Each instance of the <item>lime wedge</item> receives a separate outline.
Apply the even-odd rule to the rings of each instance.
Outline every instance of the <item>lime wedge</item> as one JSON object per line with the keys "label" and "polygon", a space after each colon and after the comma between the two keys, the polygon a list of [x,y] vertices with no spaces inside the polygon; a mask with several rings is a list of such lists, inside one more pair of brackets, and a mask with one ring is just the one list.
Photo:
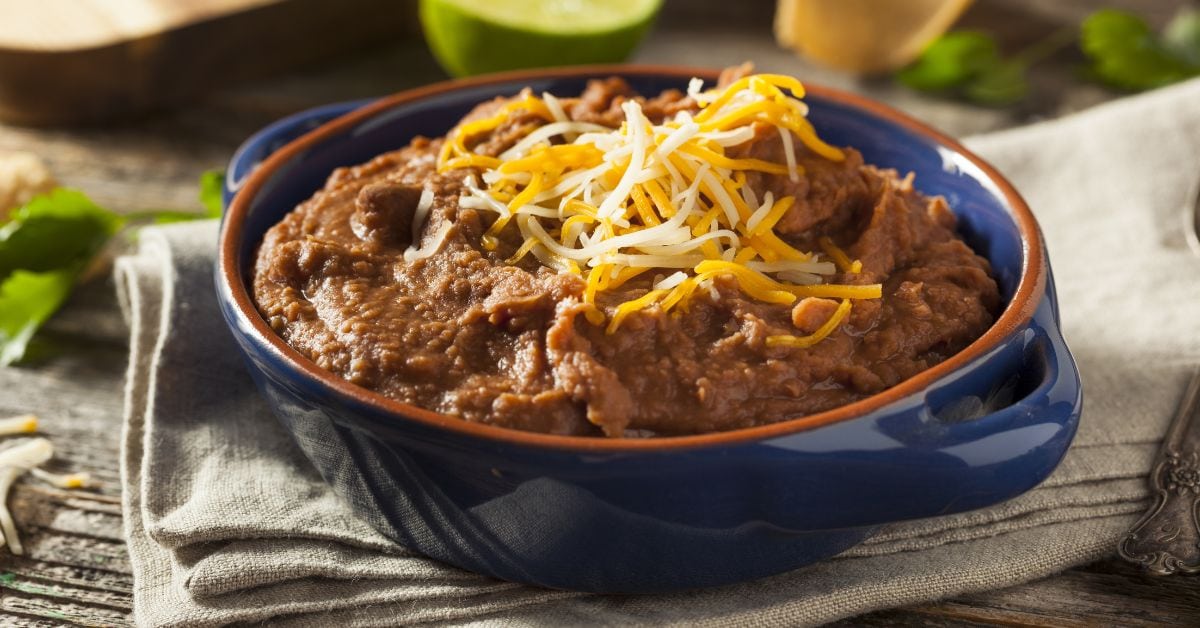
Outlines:
{"label": "lime wedge", "polygon": [[622,61],[630,54],[648,30],[663,0],[420,0],[420,17],[427,42],[436,59],[451,75],[462,76],[514,69]]}

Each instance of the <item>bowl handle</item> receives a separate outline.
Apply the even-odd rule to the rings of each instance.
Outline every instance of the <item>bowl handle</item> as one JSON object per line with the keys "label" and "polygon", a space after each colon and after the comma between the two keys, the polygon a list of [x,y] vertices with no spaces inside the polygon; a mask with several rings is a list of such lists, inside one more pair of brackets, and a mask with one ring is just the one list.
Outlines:
{"label": "bowl handle", "polygon": [[[926,443],[938,442],[935,456],[950,455],[954,460],[939,480],[948,484],[946,493],[958,495],[939,515],[975,509],[1008,499],[1040,484],[1062,460],[1074,436],[1082,407],[1081,384],[1078,370],[1061,333],[1053,306],[1046,303],[1035,315],[1031,326],[963,379],[978,378],[978,382],[956,381],[929,391],[925,398],[924,422],[932,432]],[[974,389],[979,392],[951,396],[950,390]],[[1010,374],[1007,378],[996,378],[997,369]],[[994,381],[1006,382],[997,387]]]}

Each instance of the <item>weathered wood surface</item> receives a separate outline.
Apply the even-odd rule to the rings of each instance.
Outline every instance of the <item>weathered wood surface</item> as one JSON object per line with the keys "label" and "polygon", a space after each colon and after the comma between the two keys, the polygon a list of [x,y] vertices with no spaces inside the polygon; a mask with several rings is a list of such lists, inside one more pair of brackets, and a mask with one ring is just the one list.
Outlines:
{"label": "weathered wood surface", "polygon": [[[0,625],[129,625],[133,581],[121,531],[118,449],[126,352],[125,332],[108,283],[102,280],[85,287],[39,338],[38,356],[30,365],[0,370],[0,416],[35,411],[57,448],[54,469],[89,471],[101,485],[82,491],[64,491],[22,481],[10,499],[28,554],[17,558],[0,549]],[[409,42],[258,83],[221,91],[189,108],[114,127],[59,130],[0,127],[0,150],[30,150],[41,155],[65,184],[81,188],[103,205],[127,210],[195,207],[195,181],[203,170],[223,165],[242,138],[269,121],[309,106],[391,92],[442,77],[419,42]],[[1095,86],[1080,85],[1075,77],[1077,53],[1064,51],[1035,73],[1036,97],[1013,110],[995,110],[926,99],[880,81],[859,81],[808,66],[773,44],[769,26],[772,1],[694,2],[671,4],[654,37],[638,53],[639,61],[718,66],[754,59],[764,69],[793,72],[813,80],[861,91],[895,104],[957,136],[1007,127],[1076,110],[1117,96]],[[1116,560],[1108,560],[1024,585],[931,604],[881,612],[839,623],[844,626],[930,625],[935,626],[1019,625],[1023,626],[1200,625],[1200,578],[1152,578]],[[980,2],[965,18],[966,24],[984,25],[1001,34],[1005,46],[1015,48],[1082,16],[1094,3],[1081,1],[1036,4],[1031,0]],[[1161,24],[1178,2],[1128,2]]]}
{"label": "weathered wood surface", "polygon": [[105,120],[133,115],[166,104],[186,103],[217,85],[227,85],[236,80],[265,76],[277,70],[397,38],[397,33],[414,32],[417,24],[408,15],[414,0],[341,0],[335,3],[320,0],[210,0],[203,2],[158,2],[143,0],[49,0],[24,4],[20,11],[11,10],[0,23],[0,119],[13,123],[47,125]]}

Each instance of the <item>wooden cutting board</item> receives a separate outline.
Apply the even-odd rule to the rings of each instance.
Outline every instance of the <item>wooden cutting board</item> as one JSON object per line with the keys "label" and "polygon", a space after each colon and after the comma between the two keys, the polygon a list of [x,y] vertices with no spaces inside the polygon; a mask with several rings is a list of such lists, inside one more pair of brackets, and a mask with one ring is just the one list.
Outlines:
{"label": "wooden cutting board", "polygon": [[417,36],[415,0],[0,0],[0,120],[11,123],[41,125],[94,122],[129,116],[152,109],[184,103],[217,86],[288,69],[357,48]]}

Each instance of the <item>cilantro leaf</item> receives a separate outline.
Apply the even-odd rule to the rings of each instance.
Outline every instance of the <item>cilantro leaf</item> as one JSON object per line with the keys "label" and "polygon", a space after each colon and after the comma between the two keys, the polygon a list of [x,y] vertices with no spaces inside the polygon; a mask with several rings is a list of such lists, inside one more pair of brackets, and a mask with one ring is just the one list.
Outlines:
{"label": "cilantro leaf", "polygon": [[221,216],[221,191],[224,175],[219,171],[209,171],[200,180],[200,200],[206,206],[203,213],[181,211],[157,210],[119,215],[97,205],[79,191],[61,188],[34,199],[12,213],[8,220],[0,223],[0,366],[6,366],[23,358],[35,332],[67,299],[81,272],[112,237],[124,228],[216,217]]}
{"label": "cilantro leaf", "polygon": [[205,208],[205,218],[220,218],[222,214],[222,200],[225,175],[224,171],[218,170],[209,170],[202,174],[200,181],[199,199]]}
{"label": "cilantro leaf", "polygon": [[[1114,9],[1103,9],[1090,14],[1080,26],[1078,36],[1080,48],[1091,61],[1089,73],[1093,78],[1114,88],[1136,91],[1158,87],[1200,75],[1200,9],[1184,8],[1177,13],[1160,37],[1137,15]],[[1030,67],[1051,55],[1075,37],[1069,30],[1060,30],[1013,56],[1003,57],[990,34],[972,31],[950,32],[933,41],[915,62],[897,73],[896,78],[911,89],[958,97],[976,103],[995,106],[1012,104],[1023,99],[1030,89],[1026,75]]]}
{"label": "cilantro leaf", "polygon": [[[1092,61],[1091,73],[1099,80],[1113,87],[1130,90],[1145,90],[1169,84],[1200,74],[1200,66],[1175,53],[1157,37],[1142,19],[1132,14],[1113,9],[1104,9],[1091,14],[1081,25],[1081,48]],[[1181,45],[1184,33],[1176,35],[1177,45]]]}
{"label": "cilantro leaf", "polygon": [[123,218],[96,205],[81,192],[59,187],[48,194],[37,197],[13,212],[8,221],[0,227],[0,280],[19,269],[37,272],[53,270],[85,262],[125,223]]}
{"label": "cilantro leaf", "polygon": [[986,34],[974,31],[954,31],[946,34],[933,41],[915,62],[898,72],[897,77],[900,82],[911,88],[922,91],[941,91],[961,86],[982,71],[999,62],[999,53],[994,39]]}
{"label": "cilantro leaf", "polygon": [[0,283],[0,366],[6,366],[21,359],[24,355],[29,342],[38,328],[59,308],[69,295],[79,271],[79,265],[71,268],[42,272],[14,271]]}
{"label": "cilantro leaf", "polygon": [[124,218],[97,205],[79,191],[58,187],[48,194],[36,197],[12,213],[9,219],[0,226],[0,366],[11,364],[22,357],[34,333],[66,300],[82,268],[126,222]]}
{"label": "cilantro leaf", "polygon": [[1013,57],[1006,59],[1001,56],[997,43],[990,35],[976,31],[952,31],[934,40],[914,63],[899,71],[896,76],[901,83],[915,90],[950,96],[956,96],[974,103],[991,106],[1009,105],[1023,99],[1028,94],[1027,69],[1042,56],[1054,51],[1059,45],[1056,38],[1048,39]]}

